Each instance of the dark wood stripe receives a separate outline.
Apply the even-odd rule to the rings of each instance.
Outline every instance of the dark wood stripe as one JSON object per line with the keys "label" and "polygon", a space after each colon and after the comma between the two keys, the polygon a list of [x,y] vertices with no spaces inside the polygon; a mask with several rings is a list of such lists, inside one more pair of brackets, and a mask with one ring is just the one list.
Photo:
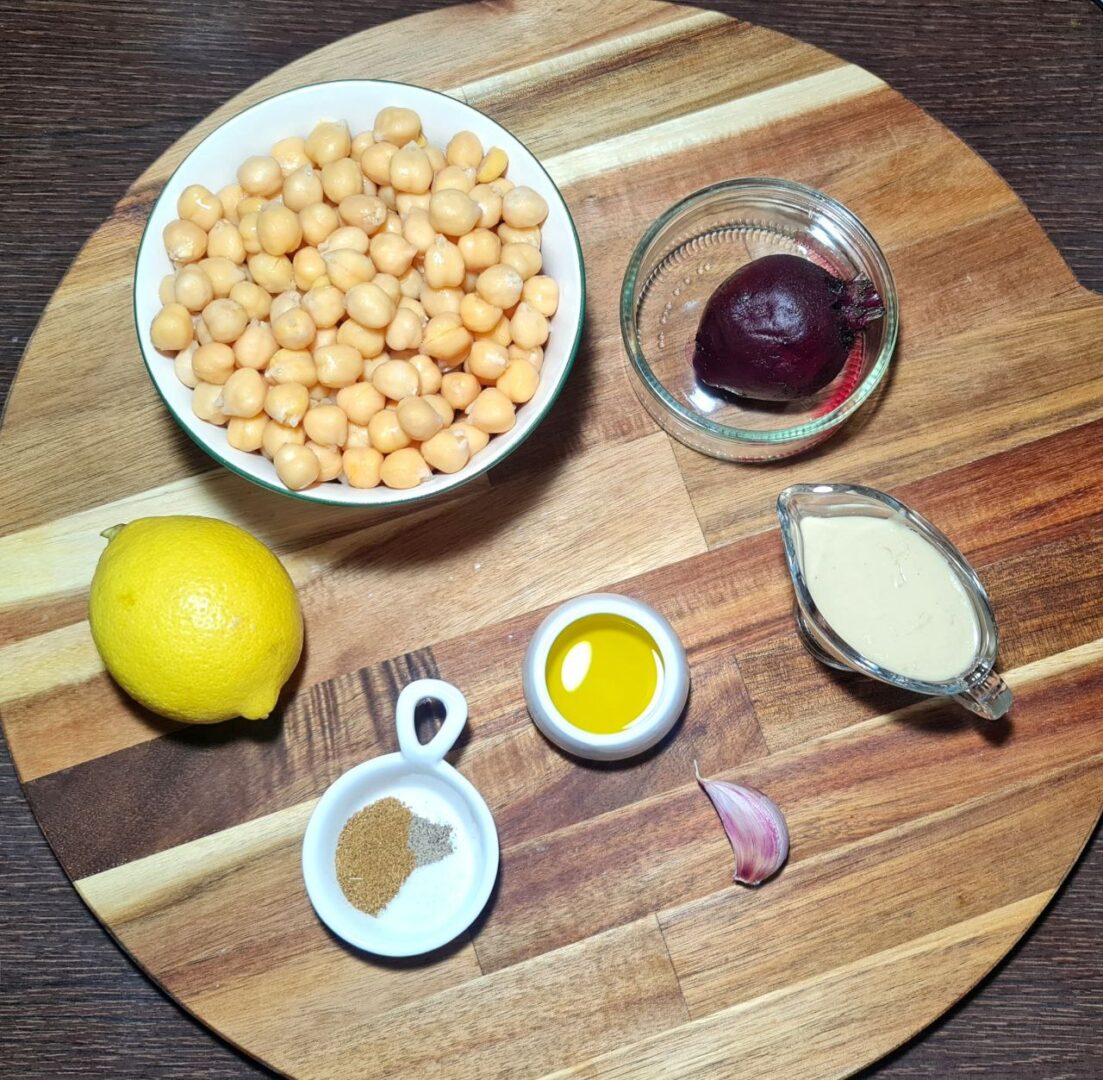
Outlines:
{"label": "dark wood stripe", "polygon": [[399,688],[413,679],[438,676],[431,649],[423,649],[309,688],[265,722],[239,720],[217,725],[183,727],[156,739],[29,782],[25,789],[50,843],[72,879],[84,877],[316,797],[344,770],[371,757],[395,750],[394,705]]}

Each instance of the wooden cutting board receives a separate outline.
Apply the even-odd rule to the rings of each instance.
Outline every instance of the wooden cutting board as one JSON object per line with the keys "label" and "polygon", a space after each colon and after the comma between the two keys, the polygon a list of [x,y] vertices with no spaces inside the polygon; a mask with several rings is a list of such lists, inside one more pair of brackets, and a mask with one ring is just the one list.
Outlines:
{"label": "wooden cutting board", "polygon": [[[1098,818],[1103,800],[1103,492],[1097,465],[1103,426],[1103,301],[1080,287],[1029,213],[997,175],[947,130],[868,73],[795,40],[691,8],[633,0],[570,3],[453,7],[353,36],[277,72],[208,118],[151,166],[89,242],[50,303],[24,360],[0,443],[7,495],[0,517],[0,709],[26,793],[51,844],[85,901],[144,970],[213,1030],[280,1070],[304,1076],[704,1075],[819,1076],[847,1073],[893,1048],[950,1006],[1002,957],[1052,896]],[[450,90],[510,127],[540,155],[563,188],[583,238],[590,290],[585,346],[560,403],[526,446],[465,498],[399,518],[300,505],[215,468],[173,425],[143,374],[130,317],[130,275],[142,226],[159,187],[187,150],[224,117],[278,90],[339,76],[397,78]],[[899,284],[904,332],[886,392],[813,456],[767,467],[721,464],[671,443],[636,402],[626,378],[616,316],[622,268],[643,228],[679,196],[728,176],[780,174],[826,190],[856,211],[884,246]],[[469,935],[425,961],[381,963],[343,948],[313,917],[299,877],[299,841],[315,798],[346,767],[395,748],[391,705],[404,682],[428,674],[454,681],[470,698],[472,729],[455,762],[485,793],[502,835],[502,877],[487,912]],[[1017,696],[1008,722],[980,727],[964,713],[818,667],[798,646],[772,503],[781,486],[824,478],[887,487],[938,523],[966,551],[990,590],[1003,632],[1001,664]],[[206,513],[238,522],[278,549],[301,589],[309,648],[285,708],[268,722],[188,729],[153,718],[123,698],[102,671],[85,622],[86,589],[108,526],[146,514]],[[681,728],[656,753],[616,768],[570,761],[541,739],[525,713],[518,666],[530,634],[551,604],[599,587],[642,597],[669,616],[689,649],[693,693]],[[728,844],[691,768],[763,787],[787,813],[793,844],[785,872],[757,892],[732,885]]]}

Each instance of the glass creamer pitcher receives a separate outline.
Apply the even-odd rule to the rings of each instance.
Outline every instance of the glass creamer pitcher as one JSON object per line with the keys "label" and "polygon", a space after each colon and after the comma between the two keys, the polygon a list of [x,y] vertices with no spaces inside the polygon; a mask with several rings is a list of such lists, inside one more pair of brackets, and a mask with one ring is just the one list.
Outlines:
{"label": "glass creamer pitcher", "polygon": [[[837,484],[800,484],[785,489],[778,498],[777,507],[788,567],[796,593],[795,616],[800,638],[815,659],[834,668],[858,672],[897,687],[925,695],[950,697],[971,711],[987,719],[999,719],[1009,710],[1012,700],[1011,690],[993,669],[998,647],[998,632],[989,599],[974,570],[947,537],[918,514],[884,492],[861,486]],[[829,622],[812,597],[817,588],[810,587],[809,536],[831,536],[831,529],[836,529],[835,543],[852,544],[864,524],[852,520],[840,526],[829,524],[837,518],[890,520],[892,535],[911,549],[897,557],[880,542],[870,549],[884,565],[895,557],[902,568],[906,555],[918,556],[935,578],[947,570],[960,586],[960,592],[946,580],[960,609],[970,611],[976,636],[961,655],[966,661],[949,677],[923,677],[894,670],[883,654],[879,662],[863,653],[879,649],[854,647],[856,635],[848,625],[849,641]],[[893,604],[892,588],[875,592],[877,604]],[[852,545],[845,547],[844,560],[852,575],[856,564]],[[846,597],[832,597],[837,614]],[[817,578],[822,607],[828,595]],[[905,571],[901,568],[896,586],[904,583]],[[914,580],[909,586],[913,597],[919,587]],[[885,532],[887,527],[873,524],[874,531]],[[922,612],[914,625],[924,627]],[[825,566],[821,549],[817,567]],[[896,666],[907,669],[911,663],[896,662]],[[817,524],[806,525],[809,519],[821,519]],[[877,589],[871,574],[869,589]],[[934,639],[934,645],[946,645],[942,639]]]}

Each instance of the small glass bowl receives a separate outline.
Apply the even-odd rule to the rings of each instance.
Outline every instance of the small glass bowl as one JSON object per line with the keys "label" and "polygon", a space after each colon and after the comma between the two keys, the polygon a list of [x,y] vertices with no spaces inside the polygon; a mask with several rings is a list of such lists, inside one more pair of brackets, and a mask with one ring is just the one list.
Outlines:
{"label": "small glass bowl", "polygon": [[[852,212],[826,194],[791,181],[771,178],[741,178],[706,187],[675,204],[651,226],[632,253],[621,289],[620,323],[634,389],[647,411],[666,432],[697,451],[732,461],[769,461],[802,452],[829,437],[871,396],[889,367],[898,334],[898,299],[891,271],[875,239]],[[695,336],[706,301],[725,279],[751,260],[782,252],[807,258],[844,280],[862,274],[871,279],[882,299],[886,313],[859,334],[839,376],[816,394],[791,402],[764,402],[720,394],[698,382],[691,366]]]}

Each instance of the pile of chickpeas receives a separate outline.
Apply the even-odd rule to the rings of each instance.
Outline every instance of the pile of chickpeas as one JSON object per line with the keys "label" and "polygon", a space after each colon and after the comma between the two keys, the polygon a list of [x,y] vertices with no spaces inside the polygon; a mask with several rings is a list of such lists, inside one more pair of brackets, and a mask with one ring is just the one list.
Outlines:
{"label": "pile of chickpeas", "polygon": [[457,132],[443,152],[426,141],[417,112],[390,106],[377,114],[372,130],[352,136],[346,122],[323,121],[308,136],[283,139],[265,156],[248,157],[237,171],[237,181],[214,193],[197,183],[183,190],[163,241],[176,270],[160,283],[161,309],[150,327],[154,347],[174,356],[175,373],[192,392],[193,412],[204,421],[226,426],[228,443],[240,451],[262,451],[292,491],[336,479],[358,488],[415,488],[437,471],[452,474],[516,422],[516,410],[537,392],[549,325],[560,301],[556,280],[542,273],[541,230],[549,208],[538,192],[507,180],[508,155],[498,147],[485,149],[472,131]]}

